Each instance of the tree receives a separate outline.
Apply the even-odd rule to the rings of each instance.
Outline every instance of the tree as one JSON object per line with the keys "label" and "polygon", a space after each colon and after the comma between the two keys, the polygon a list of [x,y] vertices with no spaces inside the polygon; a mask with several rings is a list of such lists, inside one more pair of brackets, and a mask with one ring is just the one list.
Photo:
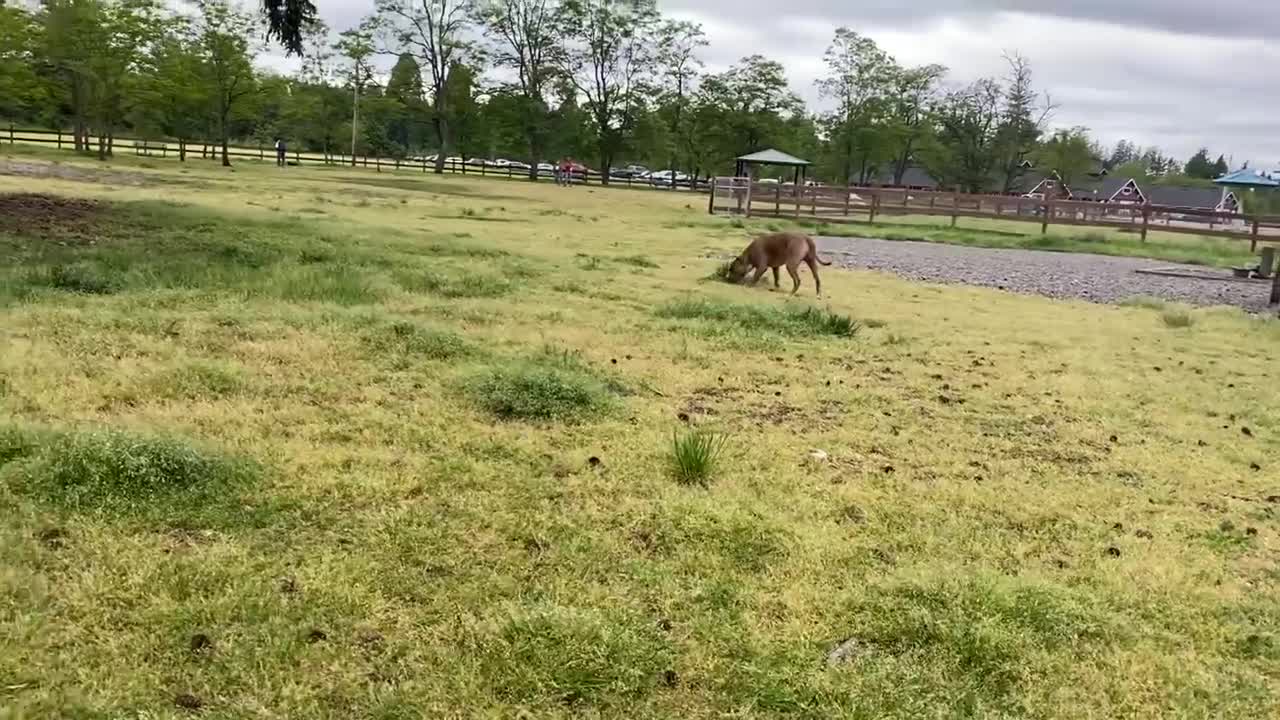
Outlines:
{"label": "tree", "polygon": [[1184,173],[1189,177],[1196,178],[1209,179],[1213,177],[1213,165],[1209,158],[1208,152],[1207,148],[1200,148],[1187,162],[1185,166]]}
{"label": "tree", "polygon": [[1230,169],[1224,155],[1220,155],[1214,164],[1212,178],[1217,178],[1227,174]]}
{"label": "tree", "polygon": [[194,36],[192,40],[200,53],[203,79],[211,91],[221,150],[221,163],[225,168],[230,166],[228,146],[232,113],[240,108],[243,102],[257,92],[256,79],[251,62],[251,40],[258,31],[254,18],[233,7],[225,0],[199,0],[197,6],[199,13],[192,27]]}
{"label": "tree", "polygon": [[201,130],[201,122],[206,118],[211,99],[202,80],[202,60],[190,42],[191,30],[188,19],[181,15],[168,20],[161,26],[159,39],[152,45],[147,66],[149,72],[140,79],[138,93],[140,100],[134,111],[134,129],[148,126],[159,133],[179,138],[179,155],[181,160],[186,160],[186,149],[183,141]]}
{"label": "tree", "polygon": [[818,89],[823,96],[836,102],[836,109],[824,118],[827,132],[838,155],[843,183],[855,179],[860,185],[869,182],[880,164],[889,157],[883,121],[893,85],[901,70],[895,60],[878,47],[874,41],[842,26],[836,30],[834,39],[823,55],[828,75],[818,80]]}
{"label": "tree", "polygon": [[1076,127],[1071,129],[1058,130],[1044,144],[1039,153],[1039,165],[1047,171],[1056,172],[1061,181],[1069,187],[1084,178],[1098,164],[1086,128]]}
{"label": "tree", "polygon": [[92,78],[82,50],[90,45],[97,30],[97,3],[93,0],[46,0],[39,18],[44,30],[39,51],[45,63],[61,85],[57,89],[65,93],[73,125],[74,147],[77,152],[88,151],[88,117]]}
{"label": "tree", "polygon": [[1127,140],[1120,140],[1111,153],[1106,163],[1108,170],[1133,162],[1139,159],[1139,149],[1137,145]]}
{"label": "tree", "polygon": [[778,139],[785,118],[801,112],[800,101],[789,88],[782,65],[757,54],[745,58],[723,73],[709,75],[702,81],[699,100],[714,112],[715,137],[720,159],[724,160],[763,149],[769,141]]}
{"label": "tree", "polygon": [[610,168],[633,130],[648,93],[650,80],[656,65],[656,48],[652,40],[659,18],[654,0],[565,0],[557,19],[558,33],[567,43],[560,62],[563,73],[585,100],[586,109],[593,123],[599,167],[604,183],[608,185]]}
{"label": "tree", "polygon": [[693,158],[697,153],[694,146],[698,141],[695,117],[691,111],[693,83],[703,63],[695,56],[699,49],[705,47],[708,43],[700,25],[683,21],[669,21],[660,27],[658,44],[659,80],[662,88],[659,100],[659,114],[667,132],[664,164],[673,171],[680,164],[696,173]]}
{"label": "tree", "polygon": [[43,103],[46,96],[44,87],[35,69],[39,50],[38,46],[40,29],[35,17],[23,10],[0,5],[0,117],[13,117],[26,114]]}
{"label": "tree", "polygon": [[406,53],[400,55],[392,69],[385,90],[385,97],[398,104],[388,121],[387,132],[390,139],[403,150],[420,145],[416,121],[425,114],[425,100],[420,69],[412,56]]}
{"label": "tree", "polygon": [[984,192],[989,186],[997,160],[996,145],[1001,116],[1002,89],[994,79],[982,79],[965,88],[947,94],[934,108],[938,126],[938,140],[924,154],[925,166],[943,186],[955,187],[967,192]]}
{"label": "tree", "polygon": [[1002,96],[1003,105],[995,140],[995,151],[997,155],[997,167],[1001,180],[1001,191],[1007,193],[1015,189],[1026,169],[1026,162],[1034,150],[1041,135],[1043,126],[1055,107],[1046,95],[1043,105],[1037,109],[1039,95],[1033,88],[1031,62],[1017,53],[1004,55],[1009,68]]}
{"label": "tree", "polygon": [[467,35],[474,8],[471,0],[376,0],[373,28],[377,29],[381,52],[395,55],[410,54],[426,70],[425,77],[429,85],[433,113],[432,120],[438,143],[435,173],[443,173],[444,161],[452,142],[449,120],[449,93],[445,92],[451,72],[463,62],[479,60],[470,56],[473,47]]}
{"label": "tree", "polygon": [[495,66],[514,73],[514,81],[503,84],[501,92],[513,107],[526,143],[530,181],[538,178],[538,163],[542,160],[550,122],[550,111],[546,97],[547,87],[561,61],[561,48],[556,36],[556,23],[559,7],[556,0],[487,0],[479,7],[479,17],[492,44],[492,56]]}
{"label": "tree", "polygon": [[111,153],[115,127],[123,120],[126,98],[130,83],[139,77],[149,75],[151,70],[143,71],[140,66],[147,59],[151,44],[158,38],[157,29],[161,27],[158,4],[153,0],[105,0],[96,3],[95,30],[87,35],[88,41],[81,49],[81,62],[88,76],[88,105],[97,125],[99,160]]}
{"label": "tree", "polygon": [[288,55],[303,55],[305,39],[308,29],[314,28],[317,20],[316,10],[311,0],[262,0],[262,11],[267,22],[267,35],[269,39],[276,39],[284,45]]}
{"label": "tree", "polygon": [[936,98],[939,84],[946,74],[946,67],[935,64],[899,70],[893,76],[888,107],[886,135],[892,155],[893,184],[900,185],[916,151],[933,130],[930,110]]}
{"label": "tree", "polygon": [[365,24],[358,28],[344,31],[335,45],[335,50],[350,62],[349,79],[352,90],[351,133],[351,165],[356,166],[357,143],[359,123],[360,96],[364,86],[370,82],[373,70],[368,61],[374,52],[369,25]]}

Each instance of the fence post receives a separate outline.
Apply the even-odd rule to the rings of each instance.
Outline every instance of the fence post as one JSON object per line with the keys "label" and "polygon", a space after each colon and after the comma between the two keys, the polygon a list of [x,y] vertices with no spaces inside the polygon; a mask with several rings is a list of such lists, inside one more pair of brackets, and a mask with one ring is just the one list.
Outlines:
{"label": "fence post", "polygon": [[802,197],[802,187],[798,182],[794,187],[794,191],[795,209],[794,214],[796,218],[800,218],[800,209]]}
{"label": "fence post", "polygon": [[870,205],[868,223],[874,223],[879,209],[880,201],[880,188],[873,188],[871,192],[872,196]]}
{"label": "fence post", "polygon": [[11,122],[9,126],[9,132],[10,142],[11,146],[15,144],[14,124]]}
{"label": "fence post", "polygon": [[261,143],[259,143],[259,157],[260,161],[261,161],[265,160],[264,149]]}
{"label": "fence post", "polygon": [[1142,215],[1141,241],[1146,243],[1151,213],[1150,203],[1144,201]]}
{"label": "fence post", "polygon": [[750,177],[747,178],[745,197],[745,217],[751,217],[752,190],[752,186],[753,184]]}
{"label": "fence post", "polygon": [[844,203],[843,214],[846,218],[849,216],[851,196],[851,184],[847,183],[844,195]]}
{"label": "fence post", "polygon": [[1042,205],[1043,214],[1042,217],[1042,235],[1047,234],[1047,228],[1051,221],[1051,216],[1053,212],[1053,205],[1051,197],[1046,192]]}
{"label": "fence post", "polygon": [[781,197],[781,183],[775,184],[775,209],[774,213],[776,217],[781,215],[780,205]]}
{"label": "fence post", "polygon": [[951,220],[950,224],[953,228],[957,226],[958,214],[958,206],[959,200],[958,193],[953,191],[951,197],[952,202],[951,205],[952,210],[951,215]]}
{"label": "fence post", "polygon": [[1269,306],[1273,307],[1280,303],[1280,272],[1275,272],[1273,275],[1273,282],[1269,299]]}
{"label": "fence post", "polygon": [[1253,220],[1251,232],[1251,243],[1250,248],[1251,252],[1255,252],[1257,247],[1259,228],[1259,224],[1256,216]]}
{"label": "fence post", "polygon": [[376,171],[380,173],[381,171],[380,160],[380,156],[375,156],[375,167]]}
{"label": "fence post", "polygon": [[60,151],[63,143],[62,138],[62,132],[59,128],[57,136],[57,146]]}
{"label": "fence post", "polygon": [[712,176],[708,205],[708,215],[714,215],[714,211],[716,194],[716,178]]}

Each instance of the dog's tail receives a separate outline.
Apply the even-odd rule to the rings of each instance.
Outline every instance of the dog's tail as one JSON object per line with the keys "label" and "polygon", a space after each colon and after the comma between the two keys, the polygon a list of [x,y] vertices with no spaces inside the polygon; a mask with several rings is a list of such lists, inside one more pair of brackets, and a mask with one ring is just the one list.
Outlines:
{"label": "dog's tail", "polygon": [[833,264],[832,262],[823,260],[818,254],[816,249],[816,245],[812,237],[807,237],[810,253],[818,263],[825,266],[829,266]]}

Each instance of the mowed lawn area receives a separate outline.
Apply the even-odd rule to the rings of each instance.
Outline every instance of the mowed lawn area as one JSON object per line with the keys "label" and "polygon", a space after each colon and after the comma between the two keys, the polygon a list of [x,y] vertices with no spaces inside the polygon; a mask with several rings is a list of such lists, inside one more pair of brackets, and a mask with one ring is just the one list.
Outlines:
{"label": "mowed lawn area", "polygon": [[[1229,310],[1069,303],[825,268],[820,301],[806,271],[798,298],[706,279],[747,241],[747,230],[705,214],[705,196],[329,168],[90,161],[20,157],[29,176],[1,176],[0,200],[0,716],[11,718],[609,718],[921,718],[1256,718],[1280,716],[1280,423],[1280,324]],[[687,437],[713,455],[700,465]]]}

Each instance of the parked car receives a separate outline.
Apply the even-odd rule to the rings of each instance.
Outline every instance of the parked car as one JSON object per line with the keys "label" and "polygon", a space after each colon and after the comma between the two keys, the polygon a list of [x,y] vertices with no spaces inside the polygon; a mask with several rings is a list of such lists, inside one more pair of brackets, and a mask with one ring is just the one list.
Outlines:
{"label": "parked car", "polygon": [[451,166],[457,166],[463,164],[464,160],[460,157],[454,156],[450,156],[445,158],[445,164]]}
{"label": "parked car", "polygon": [[610,172],[612,177],[623,178],[630,178],[635,179],[649,174],[650,172],[647,168],[641,165],[631,164],[620,168],[612,168]]}
{"label": "parked car", "polygon": [[556,171],[556,166],[550,163],[542,162],[537,164],[539,175],[554,175]]}
{"label": "parked car", "polygon": [[678,171],[665,170],[651,173],[648,177],[649,182],[655,186],[688,183],[690,176]]}

